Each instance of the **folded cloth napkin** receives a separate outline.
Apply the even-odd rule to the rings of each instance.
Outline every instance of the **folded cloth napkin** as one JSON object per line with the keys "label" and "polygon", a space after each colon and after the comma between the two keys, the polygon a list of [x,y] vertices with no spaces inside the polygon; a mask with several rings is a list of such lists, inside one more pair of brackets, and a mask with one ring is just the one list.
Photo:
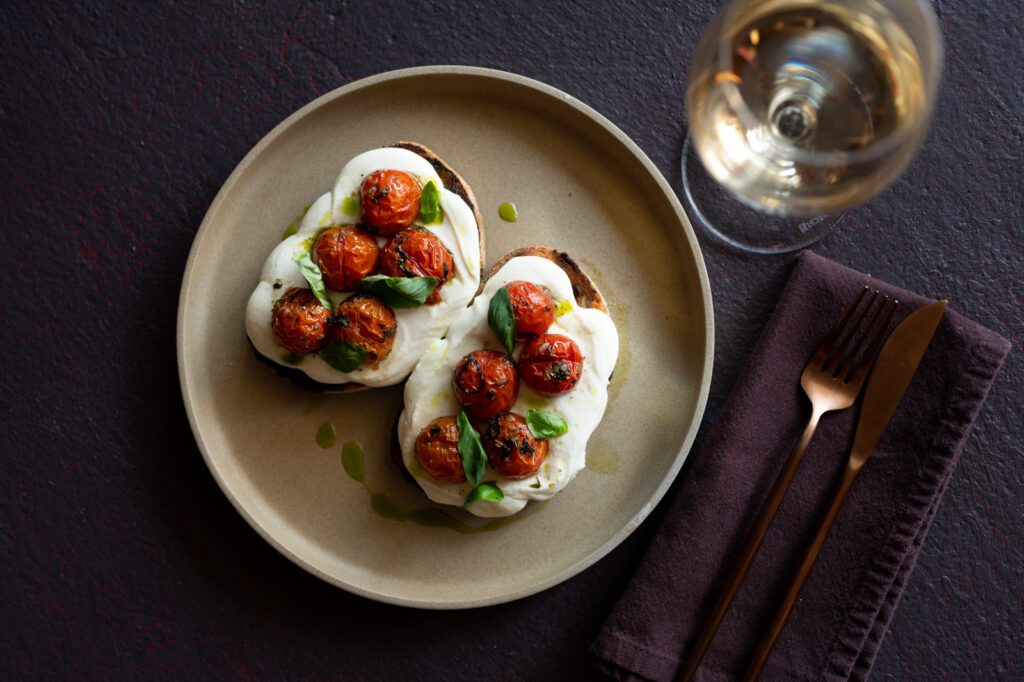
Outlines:
{"label": "folded cloth napkin", "polygon": [[[807,252],[799,257],[781,299],[706,442],[676,494],[671,507],[627,589],[592,646],[599,667],[616,679],[672,680],[701,629],[750,526],[809,416],[809,404],[797,383],[805,363],[850,300],[866,284],[899,300],[896,322],[929,301]],[[948,309],[890,425],[851,490],[761,678],[768,680],[833,680],[866,677],[976,415],[1010,346],[1004,338]],[[751,568],[698,671],[697,680],[731,680],[741,676],[836,488],[852,442],[858,410],[826,414]]]}

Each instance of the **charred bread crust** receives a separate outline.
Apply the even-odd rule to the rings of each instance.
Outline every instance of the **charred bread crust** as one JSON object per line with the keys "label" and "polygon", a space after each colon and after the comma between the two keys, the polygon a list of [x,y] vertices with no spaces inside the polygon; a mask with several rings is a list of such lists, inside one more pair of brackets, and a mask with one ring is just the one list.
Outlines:
{"label": "charred bread crust", "polygon": [[253,352],[258,360],[272,369],[280,376],[290,381],[300,388],[313,393],[326,394],[336,394],[357,392],[370,388],[362,384],[351,382],[343,384],[327,384],[315,381],[302,371],[294,368],[278,364],[259,353],[250,340]]}
{"label": "charred bread crust", "polygon": [[525,256],[532,256],[544,258],[553,262],[561,268],[569,277],[577,304],[583,307],[595,309],[608,314],[608,308],[605,300],[594,282],[568,254],[547,247],[531,246],[513,250],[500,259],[489,271],[482,281],[481,288],[503,266],[513,258]]}
{"label": "charred bread crust", "polygon": [[445,188],[454,193],[464,200],[472,210],[478,226],[479,238],[481,276],[483,273],[483,266],[486,261],[485,246],[484,221],[474,194],[471,188],[451,166],[430,149],[418,143],[406,141],[397,141],[387,146],[408,150],[422,157],[431,164],[441,179]]}
{"label": "charred bread crust", "polygon": [[[481,274],[485,260],[484,222],[474,195],[471,188],[457,172],[434,152],[421,144],[405,141],[398,141],[386,146],[405,149],[422,157],[432,165],[444,184],[445,188],[462,198],[472,210],[477,223],[479,237]],[[337,394],[359,392],[370,388],[360,383],[352,382],[341,384],[327,384],[315,381],[300,370],[278,364],[262,355],[253,347],[254,352],[259,360],[273,369],[281,376],[289,380],[301,388],[310,392],[324,394]]]}

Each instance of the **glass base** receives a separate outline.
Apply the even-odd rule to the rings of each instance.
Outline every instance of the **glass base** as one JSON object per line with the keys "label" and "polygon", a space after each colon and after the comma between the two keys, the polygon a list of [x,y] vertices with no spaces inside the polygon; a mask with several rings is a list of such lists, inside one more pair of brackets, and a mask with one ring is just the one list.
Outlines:
{"label": "glass base", "polygon": [[839,223],[844,214],[823,214],[803,219],[788,218],[766,214],[751,208],[736,199],[706,171],[688,135],[683,147],[681,165],[684,196],[688,213],[695,224],[699,225],[703,232],[719,243],[744,253],[769,254],[786,253],[804,248],[816,242]]}

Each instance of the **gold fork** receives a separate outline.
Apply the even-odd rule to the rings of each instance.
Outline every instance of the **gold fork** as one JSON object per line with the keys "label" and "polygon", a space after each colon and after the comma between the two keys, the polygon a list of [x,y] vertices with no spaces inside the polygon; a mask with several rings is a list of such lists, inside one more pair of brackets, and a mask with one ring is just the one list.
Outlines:
{"label": "gold fork", "polygon": [[777,478],[746,539],[745,543],[703,628],[687,659],[686,664],[678,678],[680,682],[691,680],[746,575],[800,464],[822,416],[826,413],[851,407],[859,394],[881,344],[897,303],[876,291],[868,298],[866,305],[860,306],[869,290],[866,286],[848,307],[817,349],[801,375],[801,385],[812,406],[810,419]]}

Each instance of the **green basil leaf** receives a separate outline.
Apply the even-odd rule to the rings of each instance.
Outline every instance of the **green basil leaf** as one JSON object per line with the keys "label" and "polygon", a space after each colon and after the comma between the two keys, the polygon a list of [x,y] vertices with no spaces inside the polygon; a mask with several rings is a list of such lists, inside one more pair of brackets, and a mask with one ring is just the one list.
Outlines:
{"label": "green basil leaf", "polygon": [[367,350],[355,344],[340,340],[333,340],[319,353],[320,357],[333,368],[339,371],[347,373],[358,369],[365,361],[367,354]]}
{"label": "green basil leaf", "polygon": [[420,200],[420,208],[419,219],[424,224],[430,224],[438,221],[441,216],[440,195],[436,183],[431,179],[422,189]]}
{"label": "green basil leaf", "polygon": [[320,303],[324,307],[329,311],[333,312],[333,305],[327,295],[326,285],[324,284],[321,271],[317,265],[313,262],[308,253],[304,252],[293,258],[303,276],[310,286],[310,288]]}
{"label": "green basil leaf", "polygon": [[478,485],[470,492],[465,501],[464,505],[467,506],[472,503],[480,500],[487,501],[500,501],[504,499],[504,495],[500,488],[495,484],[485,482]]}
{"label": "green basil leaf", "polygon": [[495,293],[490,302],[488,313],[488,325],[511,356],[515,346],[515,325],[513,309],[507,287],[502,287]]}
{"label": "green basil leaf", "polygon": [[457,418],[457,423],[459,434],[458,450],[467,479],[474,487],[479,485],[480,481],[486,472],[487,456],[478,433],[469,420],[464,411],[460,409]]}
{"label": "green basil leaf", "polygon": [[557,437],[565,434],[568,430],[568,425],[564,419],[559,415],[551,411],[530,408],[527,412],[526,419],[528,427],[535,437],[542,439],[548,439]]}
{"label": "green basil leaf", "polygon": [[437,286],[438,280],[434,277],[391,277],[384,275],[373,275],[363,279],[356,287],[358,292],[372,295],[378,298],[386,305],[392,308],[415,308],[421,306]]}

